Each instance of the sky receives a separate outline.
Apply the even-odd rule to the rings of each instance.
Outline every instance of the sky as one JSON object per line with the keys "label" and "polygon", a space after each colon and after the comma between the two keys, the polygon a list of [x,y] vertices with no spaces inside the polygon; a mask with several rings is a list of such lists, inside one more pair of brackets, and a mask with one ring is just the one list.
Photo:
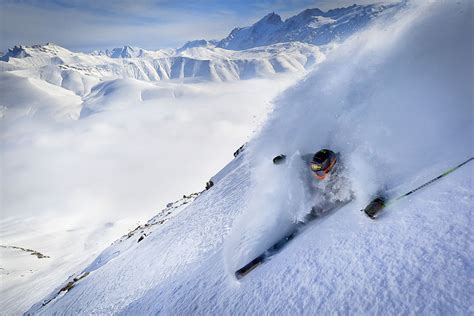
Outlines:
{"label": "sky", "polygon": [[286,18],[308,8],[316,7],[326,10],[337,7],[348,6],[354,3],[363,4],[379,2],[376,0],[275,0],[252,1],[218,0],[175,1],[171,0],[104,0],[100,1],[90,0],[0,0],[0,50],[4,51],[16,45],[31,45],[52,42],[74,51],[88,51],[118,47],[125,45],[139,46],[146,49],[175,48],[182,46],[187,40],[202,39],[222,39],[235,27],[250,25],[268,13],[275,12]]}

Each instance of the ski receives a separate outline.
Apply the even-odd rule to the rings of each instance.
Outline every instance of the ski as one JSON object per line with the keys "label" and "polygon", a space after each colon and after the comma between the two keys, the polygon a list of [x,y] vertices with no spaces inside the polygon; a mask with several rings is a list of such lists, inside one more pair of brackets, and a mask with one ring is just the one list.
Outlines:
{"label": "ski", "polygon": [[239,280],[246,276],[252,271],[267,261],[272,257],[277,254],[291,241],[304,231],[304,230],[309,224],[315,220],[326,216],[341,208],[353,200],[349,200],[351,201],[343,202],[331,207],[326,210],[317,213],[311,212],[306,216],[304,221],[296,223],[292,230],[274,243],[271,247],[266,250],[261,254],[239,269],[235,273],[235,277]]}

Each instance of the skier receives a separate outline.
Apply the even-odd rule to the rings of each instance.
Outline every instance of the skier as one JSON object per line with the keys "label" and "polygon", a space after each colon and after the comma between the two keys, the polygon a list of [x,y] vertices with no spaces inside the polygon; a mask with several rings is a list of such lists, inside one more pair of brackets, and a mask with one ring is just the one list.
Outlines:
{"label": "skier", "polygon": [[[322,149],[313,154],[307,154],[300,156],[309,168],[308,176],[307,180],[309,189],[313,198],[313,207],[308,217],[313,217],[318,216],[328,210],[345,203],[353,199],[354,195],[352,191],[350,182],[343,174],[343,166],[340,158],[340,154],[328,149]],[[274,164],[280,164],[284,163],[286,159],[286,155],[278,155],[273,160]]]}
{"label": "skier", "polygon": [[[312,199],[309,205],[312,205],[311,209],[306,215],[302,221],[296,222],[294,227],[265,251],[242,267],[235,272],[236,279],[240,279],[281,250],[289,242],[297,236],[302,228],[309,222],[317,218],[330,213],[331,211],[339,208],[346,204],[353,199],[353,196],[348,179],[343,176],[343,169],[338,154],[328,149],[322,149],[313,154],[302,155],[301,157],[311,171],[307,173],[308,187]],[[278,165],[284,163],[287,157],[282,154],[277,156],[273,159],[273,163]]]}
{"label": "skier", "polygon": [[[354,196],[352,191],[344,193],[343,190],[349,186],[349,181],[341,175],[341,169],[343,169],[338,161],[339,155],[327,149],[324,149],[317,152],[313,157],[310,163],[311,170],[312,170],[316,179],[323,180],[329,177],[327,184],[322,192],[324,197],[329,200],[335,205],[353,200]],[[384,196],[379,194],[362,210],[370,219],[375,219],[377,214],[385,207],[386,200]],[[316,211],[313,206],[312,215]],[[337,197],[337,199],[331,198],[331,195]]]}
{"label": "skier", "polygon": [[[315,178],[319,180],[324,180],[331,173],[336,170],[336,164],[338,160],[339,155],[328,149],[323,149],[313,154],[308,154],[302,155],[302,159],[309,165],[312,172]],[[273,159],[273,164],[280,164],[286,161],[286,155],[280,154]]]}
{"label": "skier", "polygon": [[322,149],[314,154],[311,160],[310,164],[310,168],[313,173],[314,177],[319,180],[324,180],[331,173],[336,171],[336,164],[338,160],[338,155],[332,151],[327,149]]}
{"label": "skier", "polygon": [[341,206],[353,199],[354,195],[350,181],[344,174],[344,168],[340,154],[328,149],[323,149],[318,151],[314,154],[304,155],[302,157],[311,171],[312,179],[309,184],[312,192],[313,200],[313,205],[309,217],[319,216],[335,207]]}
{"label": "skier", "polygon": [[[339,155],[328,149],[323,149],[313,154],[308,154],[302,155],[302,159],[308,164],[316,179],[320,180],[324,180],[332,171],[336,170],[335,166]],[[280,164],[285,162],[287,156],[280,154],[273,159],[273,164]]]}

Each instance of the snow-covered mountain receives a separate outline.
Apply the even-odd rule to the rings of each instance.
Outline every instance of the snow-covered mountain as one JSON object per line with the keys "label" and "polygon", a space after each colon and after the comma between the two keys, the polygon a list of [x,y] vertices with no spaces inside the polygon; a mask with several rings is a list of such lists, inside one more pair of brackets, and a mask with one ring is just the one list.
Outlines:
{"label": "snow-covered mountain", "polygon": [[336,40],[342,40],[357,31],[365,27],[376,18],[385,13],[393,14],[395,10],[400,8],[402,4],[391,4],[355,5],[349,7],[330,10],[326,12],[316,8],[312,9],[307,9],[298,14],[283,21],[279,15],[273,12],[267,15],[250,27],[236,28],[224,39],[217,43],[218,47],[235,50],[243,50],[254,47],[270,45],[276,43],[297,41],[315,45],[324,45]]}
{"label": "snow-covered mountain", "polygon": [[249,27],[234,29],[229,36],[220,41],[197,40],[189,42],[179,49],[166,49],[151,51],[136,47],[126,46],[104,51],[95,51],[89,54],[75,53],[54,44],[27,46],[15,46],[0,58],[0,70],[25,77],[34,78],[68,89],[81,96],[88,94],[92,85],[104,80],[123,78],[130,78],[146,81],[154,81],[176,79],[191,79],[217,81],[225,81],[267,77],[277,73],[299,72],[310,67],[323,58],[319,45],[327,44],[336,39],[343,39],[363,28],[382,13],[392,12],[401,5],[371,5],[367,6],[353,5],[353,6],[324,12],[318,9],[309,9],[283,22],[277,14],[271,13]]}
{"label": "snow-covered mountain", "polygon": [[146,50],[138,47],[128,46],[124,46],[122,47],[116,48],[109,50],[100,50],[89,53],[94,56],[107,56],[111,58],[132,58],[149,57],[153,57],[158,58],[172,55],[173,51],[172,49],[166,50],[160,50],[158,53]]}
{"label": "snow-covered mountain", "polygon": [[[22,92],[23,98],[3,98],[0,102],[0,117],[19,118],[17,117],[46,114],[58,119],[69,118],[77,119],[81,110],[81,98],[83,102],[82,107],[90,107],[91,94],[97,96],[97,91],[114,86],[113,81],[133,79],[143,82],[142,86],[146,86],[146,82],[181,80],[224,82],[257,78],[266,78],[280,74],[304,73],[314,65],[324,60],[325,56],[317,46],[295,42],[293,43],[282,43],[240,51],[227,50],[216,47],[190,47],[186,49],[157,51],[133,50],[139,53],[140,57],[124,57],[118,58],[97,54],[74,53],[62,47],[52,44],[28,47],[16,47],[8,52],[0,63],[0,79],[3,83],[1,90],[8,95]],[[58,102],[43,102],[56,93],[62,94],[66,97]],[[115,52],[130,54],[130,49],[126,47]],[[35,96],[30,100],[30,91],[34,91]]]}
{"label": "snow-covered mountain", "polygon": [[[278,98],[273,111],[259,133],[234,160],[213,178],[214,186],[200,194],[184,198],[181,204],[173,205],[146,224],[114,243],[86,267],[61,284],[44,299],[34,305],[26,313],[39,314],[218,314],[390,314],[468,314],[472,312],[472,274],[474,261],[472,248],[473,162],[414,195],[389,206],[374,223],[358,210],[382,190],[388,197],[395,197],[423,183],[473,155],[472,84],[472,1],[426,2],[409,6],[391,20],[368,29],[340,45],[336,51],[305,78]],[[326,146],[340,152],[348,182],[355,199],[343,208],[316,221],[271,260],[240,281],[236,281],[233,272],[276,241],[322,197],[310,195],[312,183],[300,156]],[[270,159],[279,152],[287,154],[287,164],[274,166]]]}
{"label": "snow-covered mountain", "polygon": [[216,40],[208,40],[203,39],[199,40],[195,40],[186,42],[186,43],[176,51],[180,52],[190,48],[199,47],[214,47],[217,45],[218,41]]}
{"label": "snow-covered mountain", "polygon": [[241,51],[234,51],[210,46],[206,47],[190,45],[186,48],[175,50],[148,51],[136,48],[125,47],[104,53],[96,52],[91,54],[75,53],[54,44],[49,44],[42,46],[26,47],[22,46],[13,48],[3,57],[0,68],[3,72],[7,72],[17,75],[41,79],[72,91],[79,95],[84,95],[90,92],[91,85],[100,81],[121,78],[131,78],[144,81],[156,81],[176,79],[191,79],[215,81],[226,81],[266,77],[279,73],[287,73],[303,71],[324,58],[319,48],[313,45],[295,42],[278,44]]}
{"label": "snow-covered mountain", "polygon": [[[41,45],[29,47],[18,46],[10,50],[0,61],[0,79],[3,83],[0,89],[8,95],[22,92],[23,98],[3,98],[0,102],[0,116],[14,118],[45,114],[58,119],[65,118],[78,118],[81,110],[81,97],[84,102],[83,106],[87,106],[86,101],[91,99],[90,94],[98,95],[96,91],[110,86],[112,81],[132,79],[149,82],[176,80],[208,81],[221,82],[259,78],[266,78],[280,74],[304,73],[314,65],[324,60],[325,56],[317,46],[295,42],[293,43],[282,43],[240,51],[227,50],[213,46],[204,47],[191,45],[186,49],[150,51],[127,47],[115,50],[107,56],[96,52],[92,54],[75,53],[54,44]],[[56,93],[64,94],[66,98],[56,102],[43,102]],[[33,95],[28,91],[35,91],[33,100],[28,97]]]}

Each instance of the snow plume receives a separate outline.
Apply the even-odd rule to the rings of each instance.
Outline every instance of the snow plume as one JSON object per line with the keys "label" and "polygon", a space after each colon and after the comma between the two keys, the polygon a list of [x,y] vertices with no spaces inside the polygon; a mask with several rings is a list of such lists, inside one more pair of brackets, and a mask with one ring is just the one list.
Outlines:
{"label": "snow plume", "polygon": [[287,158],[288,168],[275,168],[270,158],[260,163],[258,171],[259,177],[254,179],[253,186],[247,199],[246,209],[238,220],[226,242],[225,253],[225,258],[228,271],[232,273],[260,254],[293,228],[293,223],[303,218],[304,214],[311,208],[310,204],[304,202],[311,200],[304,188],[308,184],[304,181],[303,164],[298,152]]}
{"label": "snow plume", "polygon": [[[359,207],[380,191],[386,191],[391,196],[400,194],[442,172],[457,162],[461,162],[473,154],[473,150],[472,39],[472,1],[454,3],[448,2],[429,2],[409,5],[391,21],[382,22],[361,33],[355,35],[344,43],[299,84],[289,89],[275,101],[275,108],[264,128],[249,146],[256,194],[243,215],[245,226],[235,225],[235,235],[252,229],[255,222],[280,221],[276,218],[297,218],[302,205],[307,206],[308,200],[288,199],[296,182],[280,174],[279,166],[270,166],[272,157],[278,154],[313,153],[322,148],[330,148],[340,153]],[[269,223],[276,231],[284,224]],[[277,212],[294,212],[289,216],[283,216]],[[295,164],[287,164],[285,168],[292,169]],[[265,204],[267,209],[254,209]],[[240,254],[246,256],[249,249]],[[233,239],[232,245],[239,244]]]}

